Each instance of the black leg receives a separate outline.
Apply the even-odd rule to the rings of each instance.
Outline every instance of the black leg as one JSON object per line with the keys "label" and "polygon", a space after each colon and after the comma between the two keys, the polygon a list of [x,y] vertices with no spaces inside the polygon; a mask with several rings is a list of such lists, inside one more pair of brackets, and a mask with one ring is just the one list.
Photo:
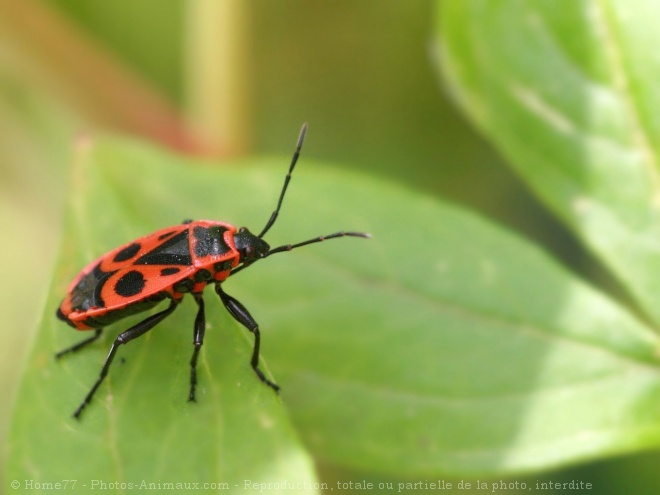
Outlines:
{"label": "black leg", "polygon": [[76,410],[73,415],[78,420],[84,408],[88,405],[107,374],[116,352],[119,346],[127,343],[142,335],[172,313],[177,306],[178,302],[173,299],[168,308],[149,317],[120,334],[113,343],[97,380],[83,401]]}
{"label": "black leg", "polygon": [[55,358],[58,359],[67,354],[70,353],[76,352],[99,338],[101,334],[103,329],[99,328],[100,329],[95,329],[94,335],[60,351],[55,354]]}
{"label": "black leg", "polygon": [[251,366],[259,378],[270,387],[277,392],[281,389],[279,386],[266,378],[262,371],[258,367],[260,343],[260,334],[258,325],[248,311],[239,301],[225,293],[222,289],[221,285],[217,282],[215,289],[229,313],[240,323],[253,333],[255,337],[255,341],[251,361]]}
{"label": "black leg", "polygon": [[196,371],[198,356],[200,350],[203,343],[206,325],[205,320],[204,302],[201,294],[199,295],[195,294],[195,299],[199,307],[194,326],[194,332],[193,339],[194,351],[190,363],[191,368],[190,383],[189,401],[195,401],[195,395],[197,380],[197,375]]}

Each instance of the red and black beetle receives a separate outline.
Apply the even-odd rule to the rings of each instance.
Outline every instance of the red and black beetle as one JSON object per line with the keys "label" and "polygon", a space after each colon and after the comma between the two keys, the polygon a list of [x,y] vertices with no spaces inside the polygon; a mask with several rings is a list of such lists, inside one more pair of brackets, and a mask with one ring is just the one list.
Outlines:
{"label": "red and black beetle", "polygon": [[254,334],[255,338],[251,362],[251,366],[258,378],[277,392],[280,387],[268,379],[258,367],[260,342],[259,326],[244,305],[222,289],[222,282],[257,261],[271,255],[329,239],[348,236],[369,238],[369,234],[343,231],[297,243],[272,248],[262,239],[276,221],[308,127],[303,125],[291,163],[275,209],[259,235],[255,235],[244,227],[239,229],[228,223],[206,220],[186,221],[182,224],[162,229],[108,252],[85,267],[74,279],[68,289],[67,294],[57,311],[57,317],[78,330],[95,330],[94,335],[56,354],[57,358],[85,347],[100,336],[103,328],[130,315],[150,309],[165,299],[172,300],[167,308],[150,316],[123,332],[114,340],[96,382],[74,413],[74,417],[78,418],[93,396],[107,374],[118,348],[144,334],[172,313],[186,294],[191,293],[199,308],[194,323],[193,353],[190,363],[191,367],[189,401],[194,401],[197,381],[196,366],[205,331],[205,314],[202,293],[207,284],[213,283],[217,294],[232,317]]}

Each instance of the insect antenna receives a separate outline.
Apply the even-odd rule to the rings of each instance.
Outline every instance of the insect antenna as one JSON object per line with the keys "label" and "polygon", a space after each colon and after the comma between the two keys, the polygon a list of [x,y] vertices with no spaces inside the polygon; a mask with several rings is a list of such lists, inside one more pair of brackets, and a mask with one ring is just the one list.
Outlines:
{"label": "insect antenna", "polygon": [[297,142],[295,151],[293,155],[289,169],[284,181],[284,183],[279,197],[277,205],[266,225],[258,236],[258,238],[262,238],[274,224],[279,214],[286,191],[290,182],[292,173],[299,157],[300,153],[307,129],[307,123],[304,123],[301,129]]}
{"label": "insect antenna", "polygon": [[287,252],[297,248],[335,238],[339,238],[348,236],[353,237],[369,238],[373,237],[369,233],[340,231],[332,234],[320,236],[301,242],[294,244],[283,245],[269,250],[265,257],[282,252]]}
{"label": "insect antenna", "polygon": [[[341,231],[332,234],[324,235],[294,244],[283,245],[269,250],[261,259],[274,254],[291,251],[291,250],[311,244],[319,243],[331,239],[345,237],[353,237],[370,238],[372,237],[370,233]],[[241,265],[231,270],[231,274],[232,276],[236,274],[249,266],[258,260],[254,260],[252,261],[248,261]]]}

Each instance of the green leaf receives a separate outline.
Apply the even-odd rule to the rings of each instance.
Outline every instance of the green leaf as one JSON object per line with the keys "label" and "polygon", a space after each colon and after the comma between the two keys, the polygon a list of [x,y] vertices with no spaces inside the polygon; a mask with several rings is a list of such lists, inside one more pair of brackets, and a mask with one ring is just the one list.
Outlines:
{"label": "green leaf", "polygon": [[660,122],[656,113],[660,103],[660,59],[656,56],[660,37],[655,20],[660,14],[660,4],[653,2],[631,2],[624,0],[585,0],[519,1],[447,0],[439,11],[438,53],[451,88],[461,106],[509,160],[534,191],[617,276],[637,303],[656,322],[660,322],[660,191]]}
{"label": "green leaf", "polygon": [[[349,249],[327,246],[326,263],[307,262],[306,256],[319,256],[318,251],[306,253],[285,265],[270,264],[261,281],[272,285],[263,304],[273,330],[267,351],[271,368],[285,387],[283,396],[308,445],[321,459],[353,468],[411,477],[438,474],[503,474],[541,468],[656,445],[660,439],[660,409],[659,338],[621,307],[575,277],[533,246],[466,212],[389,185],[318,174],[317,180],[348,198],[361,197],[357,210],[374,236],[369,246]],[[277,288],[285,279],[293,287],[278,293]],[[302,299],[289,297],[292,291],[305,295]],[[314,191],[301,205],[312,203]]]}
{"label": "green leaf", "polygon": [[281,399],[257,380],[249,366],[252,337],[228,317],[212,291],[206,291],[209,328],[201,354],[199,403],[186,403],[195,304],[190,301],[143,338],[122,348],[108,379],[79,423],[69,416],[93,382],[113,335],[140,317],[109,327],[105,341],[57,363],[51,354],[81,338],[53,316],[68,282],[89,259],[140,235],[192,217],[218,219],[260,230],[275,205],[287,160],[251,160],[215,168],[122,139],[102,139],[81,151],[74,175],[69,214],[61,256],[34,349],[29,358],[14,415],[7,480],[72,478],[126,481],[229,481],[242,491],[242,481],[314,480],[308,456],[297,441],[296,432],[316,460],[403,477],[440,474],[509,473],[656,445],[660,439],[660,376],[658,372],[658,338],[617,304],[584,283],[530,244],[471,214],[401,187],[346,171],[318,166],[303,156],[290,187],[280,218],[266,238],[274,247],[345,229],[372,232],[373,240],[347,238],[283,253],[258,263],[225,282],[225,290],[244,303],[261,326],[263,367],[282,387]]}

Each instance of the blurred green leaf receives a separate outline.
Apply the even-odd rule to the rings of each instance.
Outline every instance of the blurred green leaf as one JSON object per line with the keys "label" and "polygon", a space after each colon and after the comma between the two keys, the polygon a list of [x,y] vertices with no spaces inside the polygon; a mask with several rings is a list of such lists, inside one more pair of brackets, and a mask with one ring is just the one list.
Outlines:
{"label": "blurred green leaf", "polygon": [[52,290],[19,395],[12,428],[9,479],[68,477],[80,479],[230,481],[314,480],[308,457],[298,444],[281,403],[286,405],[299,435],[316,458],[352,468],[404,476],[449,473],[509,473],[656,445],[660,439],[660,375],[658,371],[658,338],[615,303],[582,282],[526,242],[470,214],[430,198],[372,178],[318,166],[302,157],[278,222],[267,237],[274,246],[346,229],[370,231],[375,238],[337,240],[269,258],[224,283],[227,291],[245,303],[262,327],[264,366],[283,388],[281,400],[256,379],[249,366],[252,338],[226,315],[212,293],[207,295],[209,329],[201,355],[199,402],[185,403],[195,305],[189,300],[169,320],[120,352],[107,381],[79,423],[69,417],[96,376],[115,330],[127,328],[129,321],[111,327],[105,342],[55,363],[52,353],[82,338],[53,317],[68,282],[86,262],[121,243],[186,218],[216,218],[259,230],[273,210],[287,161],[251,160],[215,168],[133,142],[113,138],[82,145],[73,177],[68,224]]}
{"label": "blurred green leaf", "polygon": [[660,14],[660,4],[652,2],[554,0],[531,2],[512,0],[493,2],[478,0],[449,0],[441,3],[438,26],[438,52],[453,93],[463,108],[506,157],[535,192],[616,275],[637,303],[656,322],[660,322],[660,162],[660,119],[656,118],[660,100],[657,81],[660,77],[660,59],[656,56],[660,37],[655,21]]}
{"label": "blurred green leaf", "polygon": [[179,0],[172,0],[165,6],[158,0],[142,0],[138,2],[123,1],[115,2],[102,2],[83,0],[46,0],[44,4],[56,8],[72,18],[87,30],[93,39],[101,42],[122,57],[122,61],[130,64],[135,71],[145,76],[167,92],[175,101],[181,101],[184,90],[181,69],[184,62],[184,41],[186,13],[186,2]]}

